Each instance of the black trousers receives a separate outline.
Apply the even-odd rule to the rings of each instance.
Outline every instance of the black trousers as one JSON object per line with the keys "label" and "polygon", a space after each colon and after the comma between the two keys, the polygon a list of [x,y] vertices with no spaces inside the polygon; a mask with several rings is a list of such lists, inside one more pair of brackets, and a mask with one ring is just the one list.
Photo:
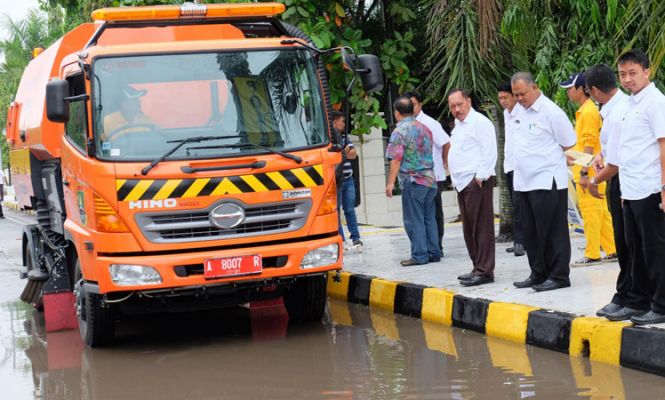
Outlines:
{"label": "black trousers", "polygon": [[650,309],[661,314],[665,314],[665,214],[659,207],[661,200],[660,192],[640,200],[624,200],[623,211],[625,230],[625,238],[629,251],[632,268],[632,288],[631,292],[636,298],[635,308],[642,309]]}
{"label": "black trousers", "polygon": [[513,228],[513,242],[517,244],[524,244],[523,235],[522,218],[520,214],[520,204],[518,192],[514,192],[513,177],[513,170],[505,174],[507,183],[507,186],[510,193],[511,201],[513,208],[512,226]]}
{"label": "black trousers", "polygon": [[639,304],[639,299],[631,294],[632,282],[632,276],[629,252],[625,239],[624,224],[620,190],[620,180],[619,175],[615,175],[608,183],[606,193],[612,220],[618,262],[620,267],[620,272],[617,279],[616,288],[616,292],[612,299],[612,303],[622,306],[630,306],[633,308]]}
{"label": "black trousers", "polygon": [[548,279],[561,283],[569,283],[571,249],[567,215],[567,189],[557,190],[556,184],[553,179],[552,189],[548,190],[538,190],[519,192],[519,199],[521,207],[521,216],[523,220],[524,244],[531,270],[531,278],[537,281]]}
{"label": "black trousers", "polygon": [[444,217],[442,200],[441,196],[445,183],[444,181],[437,181],[437,194],[435,200],[435,216],[437,225],[438,233],[438,243],[443,250],[442,241],[444,233]]}

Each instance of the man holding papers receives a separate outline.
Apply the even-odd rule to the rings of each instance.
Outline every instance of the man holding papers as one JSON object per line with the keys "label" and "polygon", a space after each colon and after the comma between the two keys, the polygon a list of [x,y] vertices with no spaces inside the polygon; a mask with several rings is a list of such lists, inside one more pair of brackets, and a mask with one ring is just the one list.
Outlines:
{"label": "man holding papers", "polygon": [[[573,180],[576,184],[579,207],[583,220],[584,233],[586,240],[586,246],[584,256],[570,265],[577,267],[583,267],[601,262],[601,246],[604,251],[607,259],[616,259],[616,251],[613,234],[612,219],[608,209],[606,201],[593,197],[589,190],[589,179],[595,175],[593,168],[589,168],[589,163],[584,161],[582,156],[573,166]],[[592,155],[600,152],[600,141],[601,117],[598,108],[590,98],[585,85],[585,77],[583,73],[578,73],[560,83],[560,87],[566,89],[568,97],[571,101],[579,106],[575,116],[575,129],[577,137],[577,142],[574,148],[574,152],[587,154],[589,159],[592,159]],[[605,191],[605,186],[604,182],[598,190]]]}

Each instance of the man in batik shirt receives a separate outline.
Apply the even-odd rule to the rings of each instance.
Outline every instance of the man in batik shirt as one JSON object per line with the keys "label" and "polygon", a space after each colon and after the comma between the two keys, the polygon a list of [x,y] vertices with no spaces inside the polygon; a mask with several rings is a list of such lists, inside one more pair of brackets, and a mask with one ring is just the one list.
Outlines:
{"label": "man in batik shirt", "polygon": [[386,153],[386,157],[390,160],[390,171],[386,191],[387,197],[392,197],[395,181],[397,177],[401,190],[403,218],[404,226],[411,243],[411,258],[401,261],[401,266],[409,266],[426,264],[430,262],[439,262],[441,258],[441,250],[438,241],[438,231],[435,216],[435,198],[437,190],[432,153],[432,133],[427,127],[416,120],[413,115],[414,107],[409,97],[401,96],[395,100],[393,105],[395,118],[398,122],[390,138]]}

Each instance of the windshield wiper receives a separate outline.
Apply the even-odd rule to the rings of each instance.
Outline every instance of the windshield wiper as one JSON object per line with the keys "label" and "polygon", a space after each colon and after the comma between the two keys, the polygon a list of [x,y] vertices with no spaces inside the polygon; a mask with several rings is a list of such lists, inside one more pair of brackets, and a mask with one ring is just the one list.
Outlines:
{"label": "windshield wiper", "polygon": [[287,152],[276,150],[267,146],[249,143],[237,143],[233,144],[228,144],[213,146],[207,146],[197,147],[193,149],[209,149],[232,148],[253,148],[263,150],[269,153],[276,154],[289,159],[293,160],[299,164],[303,161],[301,157],[292,154]]}
{"label": "windshield wiper", "polygon": [[178,143],[178,144],[158,158],[153,161],[147,166],[142,169],[141,172],[142,175],[147,175],[147,173],[159,163],[167,158],[174,153],[183,146],[188,143],[194,143],[213,140],[224,139],[230,138],[228,136],[199,136],[195,137],[191,137],[181,140],[177,140],[167,141],[167,143]]}

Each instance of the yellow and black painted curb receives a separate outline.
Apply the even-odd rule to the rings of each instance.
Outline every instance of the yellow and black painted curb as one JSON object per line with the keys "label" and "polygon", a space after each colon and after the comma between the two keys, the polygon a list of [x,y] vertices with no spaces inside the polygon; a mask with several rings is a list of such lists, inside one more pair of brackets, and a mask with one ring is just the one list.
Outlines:
{"label": "yellow and black painted curb", "polygon": [[284,190],[317,187],[324,183],[322,164],[309,166],[270,172],[220,177],[188,179],[117,179],[116,188],[118,201],[159,200],[244,193],[264,192],[274,190]]}
{"label": "yellow and black painted curb", "polygon": [[572,357],[586,357],[602,363],[626,367],[665,376],[665,330],[653,328],[637,328],[626,322],[611,322],[603,318],[584,317],[517,304],[499,302],[460,295],[445,289],[433,288],[410,283],[389,281],[373,276],[341,272],[341,280],[336,282],[331,271],[328,281],[328,295],[352,303],[362,304],[399,314],[420,318],[424,321],[464,328],[514,342],[528,344],[568,354]]}

